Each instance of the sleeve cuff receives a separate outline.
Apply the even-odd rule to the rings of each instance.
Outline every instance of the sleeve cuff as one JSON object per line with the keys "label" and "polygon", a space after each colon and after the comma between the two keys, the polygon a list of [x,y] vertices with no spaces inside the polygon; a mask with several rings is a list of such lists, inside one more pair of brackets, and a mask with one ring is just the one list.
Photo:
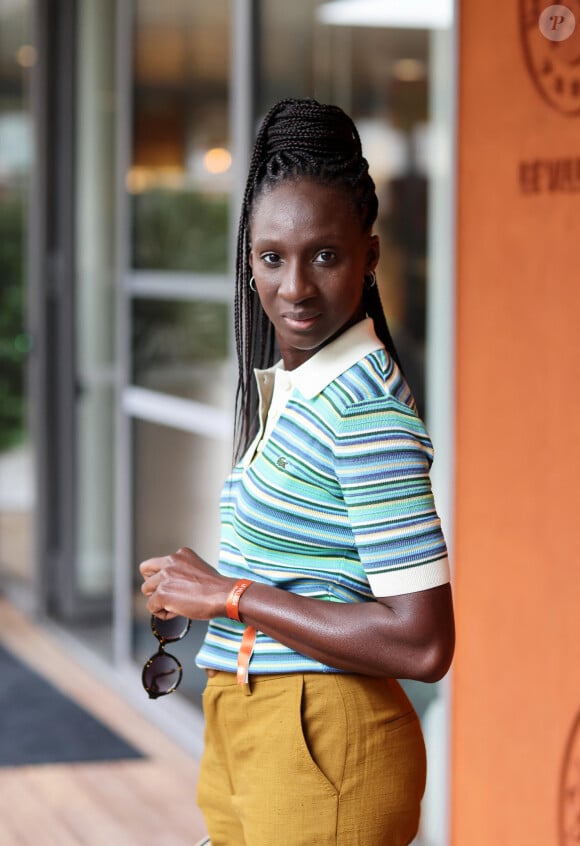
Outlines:
{"label": "sleeve cuff", "polygon": [[448,557],[445,557],[425,564],[411,565],[407,567],[388,570],[382,572],[366,573],[374,596],[379,597],[394,596],[427,590],[450,582],[450,571]]}

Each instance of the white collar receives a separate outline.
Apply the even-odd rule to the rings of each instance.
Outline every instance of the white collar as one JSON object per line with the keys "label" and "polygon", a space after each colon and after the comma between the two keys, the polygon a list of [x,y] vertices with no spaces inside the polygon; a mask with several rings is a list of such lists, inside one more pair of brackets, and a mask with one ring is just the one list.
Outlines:
{"label": "white collar", "polygon": [[285,371],[281,361],[266,370],[256,370],[255,374],[259,385],[274,379],[277,373],[293,387],[297,388],[305,398],[312,399],[336,378],[368,354],[384,347],[376,335],[372,318],[366,318],[348,329],[333,341],[326,345],[303,364],[291,371]]}

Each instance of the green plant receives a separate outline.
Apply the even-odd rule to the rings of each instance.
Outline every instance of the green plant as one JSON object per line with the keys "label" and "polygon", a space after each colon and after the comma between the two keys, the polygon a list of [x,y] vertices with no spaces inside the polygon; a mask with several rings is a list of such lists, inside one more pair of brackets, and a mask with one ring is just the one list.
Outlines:
{"label": "green plant", "polygon": [[16,194],[2,197],[0,205],[0,450],[7,449],[22,440],[25,430],[25,365],[29,344],[25,327],[24,308],[24,249],[25,229],[24,206],[22,198]]}
{"label": "green plant", "polygon": [[204,273],[223,273],[227,271],[228,242],[228,200],[224,195],[208,195],[197,192],[157,189],[133,195],[133,263],[135,268],[152,270],[156,269]]}

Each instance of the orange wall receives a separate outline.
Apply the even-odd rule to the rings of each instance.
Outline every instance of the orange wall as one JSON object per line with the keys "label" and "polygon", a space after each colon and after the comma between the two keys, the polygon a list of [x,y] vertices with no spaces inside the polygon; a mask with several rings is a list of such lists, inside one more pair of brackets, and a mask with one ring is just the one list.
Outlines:
{"label": "orange wall", "polygon": [[[580,1],[566,2],[576,13],[577,31],[565,42],[554,44],[543,37],[533,19],[529,34],[536,59],[525,62],[518,2],[493,4],[486,0],[464,0],[460,1],[458,164],[456,532],[455,543],[455,591],[458,637],[453,677],[452,746],[452,846],[571,846],[580,840],[559,835],[560,780],[568,741],[580,706],[580,115],[562,114],[580,100],[580,43]],[[552,61],[551,81],[560,74],[564,92],[578,79],[578,94],[550,105],[533,81],[532,62]],[[580,812],[580,755],[577,742],[567,777],[576,794],[575,814]],[[549,5],[522,1],[521,8]],[[575,809],[567,805],[567,826]]]}

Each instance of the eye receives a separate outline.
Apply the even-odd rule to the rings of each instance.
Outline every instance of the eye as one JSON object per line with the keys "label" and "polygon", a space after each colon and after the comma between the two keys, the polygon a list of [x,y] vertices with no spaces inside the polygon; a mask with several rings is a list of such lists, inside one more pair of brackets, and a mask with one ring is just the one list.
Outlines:
{"label": "eye", "polygon": [[315,262],[322,264],[329,264],[333,262],[336,258],[336,254],[330,250],[322,250],[315,256]]}
{"label": "eye", "polygon": [[265,265],[273,267],[279,265],[281,261],[280,255],[274,252],[268,252],[261,255],[261,260]]}

